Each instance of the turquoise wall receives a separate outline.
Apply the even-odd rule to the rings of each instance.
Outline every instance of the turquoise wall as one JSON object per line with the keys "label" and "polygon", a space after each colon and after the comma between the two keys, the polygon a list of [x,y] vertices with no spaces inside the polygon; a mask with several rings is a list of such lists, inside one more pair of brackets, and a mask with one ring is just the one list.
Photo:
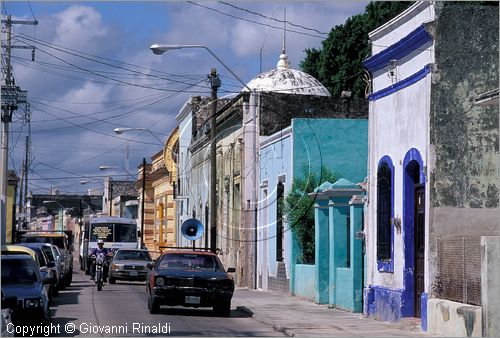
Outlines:
{"label": "turquoise wall", "polygon": [[310,119],[298,118],[292,120],[293,136],[293,173],[294,177],[303,177],[302,167],[305,162],[314,172],[319,173],[322,164],[332,170],[337,172],[344,178],[354,183],[358,183],[363,181],[367,175],[368,133],[368,120],[364,119]]}
{"label": "turquoise wall", "polygon": [[315,301],[320,304],[328,303],[329,289],[329,254],[328,256],[329,248],[329,220],[328,201],[318,201],[318,205],[315,206],[315,266],[315,271],[314,275],[317,281],[317,285]]}
{"label": "turquoise wall", "polygon": [[315,292],[316,288],[315,271],[315,265],[297,264],[295,266],[295,272],[296,278],[294,279],[295,285],[295,295],[302,297],[311,301],[316,301],[316,296]]}
{"label": "turquoise wall", "polygon": [[[355,231],[359,230],[362,221],[360,212],[357,207],[348,206],[349,199],[336,197],[337,207],[333,207],[329,200],[316,200],[319,207],[315,207],[316,245],[316,265],[305,265],[293,264],[298,245],[293,245],[291,286],[293,294],[313,300],[321,304],[331,304],[347,310],[359,312],[362,308],[362,291],[361,250],[360,241],[354,239]],[[349,181],[356,183],[364,181],[367,175],[368,137],[368,121],[359,119],[300,119],[292,119],[293,141],[293,178],[300,178],[306,175],[303,170],[305,163],[310,171],[318,174],[322,165]],[[351,252],[346,252],[347,230],[346,217],[351,211]],[[346,255],[351,255],[351,267],[357,267],[354,269],[345,267]]]}

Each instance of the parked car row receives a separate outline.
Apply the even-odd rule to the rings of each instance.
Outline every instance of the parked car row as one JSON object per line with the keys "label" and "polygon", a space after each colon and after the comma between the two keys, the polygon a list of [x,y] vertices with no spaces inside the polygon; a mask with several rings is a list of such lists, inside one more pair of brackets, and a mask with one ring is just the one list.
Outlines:
{"label": "parked car row", "polygon": [[1,279],[2,301],[2,337],[4,333],[5,325],[10,321],[15,324],[33,323],[37,324],[44,323],[48,324],[51,320],[50,306],[54,298],[58,295],[59,291],[70,285],[72,278],[72,256],[67,244],[66,234],[56,233],[34,233],[24,234],[20,243],[1,246]]}

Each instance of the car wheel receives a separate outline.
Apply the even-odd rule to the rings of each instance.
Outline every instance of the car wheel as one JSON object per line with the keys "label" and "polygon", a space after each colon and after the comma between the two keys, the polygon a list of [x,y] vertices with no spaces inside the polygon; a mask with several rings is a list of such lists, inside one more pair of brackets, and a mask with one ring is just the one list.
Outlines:
{"label": "car wheel", "polygon": [[115,284],[116,282],[116,280],[112,277],[110,275],[109,279],[109,283],[111,284]]}
{"label": "car wheel", "polygon": [[160,307],[158,302],[154,297],[150,295],[148,299],[148,305],[149,311],[151,314],[155,314],[159,312]]}
{"label": "car wheel", "polygon": [[71,285],[73,276],[73,272],[71,269],[66,276],[65,281],[65,286],[68,287]]}
{"label": "car wheel", "polygon": [[216,314],[216,315],[224,317],[229,317],[231,309],[231,300],[229,299],[221,299],[223,300],[219,300],[217,304],[214,305],[213,309]]}

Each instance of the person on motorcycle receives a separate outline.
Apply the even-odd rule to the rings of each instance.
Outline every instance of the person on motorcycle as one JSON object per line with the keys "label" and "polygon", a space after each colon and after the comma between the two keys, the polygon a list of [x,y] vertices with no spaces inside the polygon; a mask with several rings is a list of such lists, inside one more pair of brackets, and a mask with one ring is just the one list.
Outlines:
{"label": "person on motorcycle", "polygon": [[94,259],[101,255],[104,259],[103,272],[103,281],[107,283],[108,269],[108,264],[106,260],[106,257],[110,256],[111,251],[106,248],[104,248],[104,242],[101,238],[97,242],[98,247],[91,250],[90,256],[94,258],[92,259],[91,274],[91,280],[95,280],[96,264],[96,259]]}

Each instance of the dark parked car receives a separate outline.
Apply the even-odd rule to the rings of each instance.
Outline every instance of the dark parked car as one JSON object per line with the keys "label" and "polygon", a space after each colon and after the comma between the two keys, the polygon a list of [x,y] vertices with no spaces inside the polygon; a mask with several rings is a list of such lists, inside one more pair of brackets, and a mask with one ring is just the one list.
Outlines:
{"label": "dark parked car", "polygon": [[121,249],[116,252],[110,265],[109,278],[110,284],[114,284],[118,280],[123,280],[142,281],[146,280],[149,271],[147,264],[153,262],[147,250],[135,249]]}
{"label": "dark parked car", "polygon": [[[42,279],[48,279],[52,280],[53,275],[48,265],[50,265],[45,254],[39,250],[38,251],[28,247],[21,245],[2,245],[2,256],[11,255],[27,255],[31,257],[34,261],[40,272]],[[44,287],[47,291],[47,295],[51,296],[51,284],[45,284]]]}
{"label": "dark parked car", "polygon": [[2,255],[1,260],[1,281],[2,287],[5,297],[17,297],[17,305],[12,312],[12,322],[16,325],[27,322],[38,323],[42,322],[49,323],[51,318],[46,288],[43,285],[52,282],[49,278],[42,279],[38,266],[33,258],[29,255],[23,254],[17,255]]}
{"label": "dark parked car", "polygon": [[21,236],[21,243],[49,243],[57,246],[60,252],[64,258],[64,286],[67,287],[71,285],[73,274],[73,257],[72,253],[73,249],[68,237],[65,233],[57,232],[33,232],[27,232]]}
{"label": "dark parked car", "polygon": [[175,250],[163,253],[154,264],[148,265],[151,269],[148,278],[147,286],[148,298],[148,307],[151,313],[157,313],[161,305],[192,307],[212,307],[216,314],[229,317],[234,287],[234,283],[231,273],[236,269],[230,268],[226,272],[218,257],[212,252]]}
{"label": "dark parked car", "polygon": [[59,287],[58,283],[59,281],[59,267],[52,252],[51,244],[47,243],[22,243],[18,245],[24,246],[31,249],[37,253],[42,266],[47,266],[49,272],[48,277],[52,279],[54,283],[50,284],[49,295],[49,299],[52,300],[54,296],[58,295]]}

